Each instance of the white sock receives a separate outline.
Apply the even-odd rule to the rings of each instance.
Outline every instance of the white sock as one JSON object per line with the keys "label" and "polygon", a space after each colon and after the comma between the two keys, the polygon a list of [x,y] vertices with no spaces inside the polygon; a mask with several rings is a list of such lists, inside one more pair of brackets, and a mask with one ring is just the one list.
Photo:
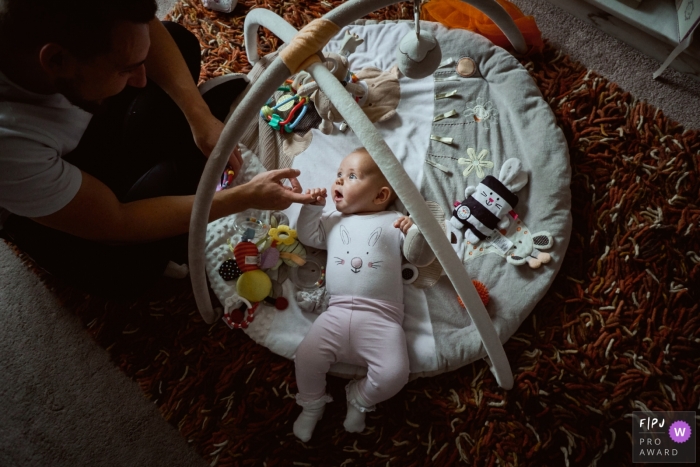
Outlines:
{"label": "white sock", "polygon": [[311,437],[317,423],[322,417],[326,403],[332,400],[329,396],[325,396],[319,400],[308,402],[298,401],[296,402],[304,408],[301,413],[297,418],[293,426],[293,434],[302,441],[307,442]]}
{"label": "white sock", "polygon": [[189,274],[189,270],[187,264],[178,265],[178,264],[170,260],[166,267],[164,273],[163,272],[164,277],[172,278],[177,279],[184,279]]}
{"label": "white sock", "polygon": [[345,420],[343,424],[346,431],[353,433],[361,433],[365,428],[365,412],[362,412],[356,408],[352,403],[348,403],[347,408],[347,412]]}
{"label": "white sock", "polygon": [[357,390],[357,381],[352,381],[346,386],[347,404],[347,414],[343,425],[346,431],[354,433],[359,433],[365,430],[365,420],[366,412],[374,410],[374,406],[370,407],[368,403],[360,396]]}

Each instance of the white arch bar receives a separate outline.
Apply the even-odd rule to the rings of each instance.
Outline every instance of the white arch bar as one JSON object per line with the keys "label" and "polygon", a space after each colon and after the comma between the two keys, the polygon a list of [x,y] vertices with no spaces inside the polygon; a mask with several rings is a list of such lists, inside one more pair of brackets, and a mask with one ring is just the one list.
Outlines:
{"label": "white arch bar", "polygon": [[[368,150],[418,225],[459,295],[467,306],[467,310],[480,335],[494,375],[499,385],[507,390],[513,388],[513,375],[501,342],[488,314],[462,264],[410,178],[365,114],[332,74],[322,64],[314,63],[308,70]],[[191,278],[196,302],[204,321],[211,324],[220,317],[213,309],[208,292],[204,260],[204,253],[207,222],[217,183],[231,152],[244,133],[249,115],[257,115],[259,109],[291,73],[280,59],[276,58],[249,91],[226,123],[224,130],[207,163],[198,187],[190,223],[189,256]],[[248,14],[244,27],[246,50],[252,62],[257,61],[257,31],[260,25],[268,27],[285,42],[290,42],[298,31],[275,14],[265,9],[255,9]],[[482,10],[502,29],[517,51],[522,53],[527,50],[523,36],[505,10],[493,0],[462,0]],[[377,9],[393,4],[396,0],[356,0],[343,4],[324,16],[341,27]]]}

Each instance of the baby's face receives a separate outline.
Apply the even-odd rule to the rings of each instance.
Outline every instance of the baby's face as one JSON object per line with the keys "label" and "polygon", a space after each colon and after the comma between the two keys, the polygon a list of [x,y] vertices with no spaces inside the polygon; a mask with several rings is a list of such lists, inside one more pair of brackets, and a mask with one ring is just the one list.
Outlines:
{"label": "baby's face", "polygon": [[338,170],[336,179],[333,184],[331,194],[337,210],[345,214],[355,214],[367,212],[376,212],[384,209],[383,203],[374,203],[382,188],[387,186],[383,176],[369,154],[362,152],[353,152],[344,158]]}

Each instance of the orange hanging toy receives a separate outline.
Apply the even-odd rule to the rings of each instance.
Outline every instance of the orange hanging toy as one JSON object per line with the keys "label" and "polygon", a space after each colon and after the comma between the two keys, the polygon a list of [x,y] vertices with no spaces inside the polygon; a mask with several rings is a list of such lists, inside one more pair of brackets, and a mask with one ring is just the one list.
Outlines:
{"label": "orange hanging toy", "polygon": [[[448,27],[466,29],[480,34],[487,38],[496,45],[505,48],[510,48],[511,44],[497,25],[478,9],[459,0],[432,0],[422,6],[422,19],[430,21],[439,22]],[[525,16],[519,8],[507,0],[496,0],[513,19],[516,25],[523,35],[527,44],[536,51],[542,51],[543,43],[540,31],[533,16]]]}
{"label": "orange hanging toy", "polygon": [[[487,287],[481,282],[476,280],[472,280],[473,285],[474,285],[481,300],[485,307],[487,306],[490,300],[489,292]],[[457,296],[458,303],[462,308],[466,308],[461,298],[462,297]]]}

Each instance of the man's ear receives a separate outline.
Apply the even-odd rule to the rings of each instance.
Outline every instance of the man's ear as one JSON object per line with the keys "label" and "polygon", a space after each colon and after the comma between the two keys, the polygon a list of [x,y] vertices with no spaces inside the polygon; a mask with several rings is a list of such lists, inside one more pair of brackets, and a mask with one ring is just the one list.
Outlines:
{"label": "man's ear", "polygon": [[374,201],[374,204],[379,205],[380,205],[388,201],[391,195],[391,190],[387,187],[382,187],[377,194]]}
{"label": "man's ear", "polygon": [[53,78],[60,77],[65,77],[68,75],[72,75],[75,65],[75,58],[63,47],[55,43],[47,43],[39,50],[39,61],[42,68],[45,72]]}

